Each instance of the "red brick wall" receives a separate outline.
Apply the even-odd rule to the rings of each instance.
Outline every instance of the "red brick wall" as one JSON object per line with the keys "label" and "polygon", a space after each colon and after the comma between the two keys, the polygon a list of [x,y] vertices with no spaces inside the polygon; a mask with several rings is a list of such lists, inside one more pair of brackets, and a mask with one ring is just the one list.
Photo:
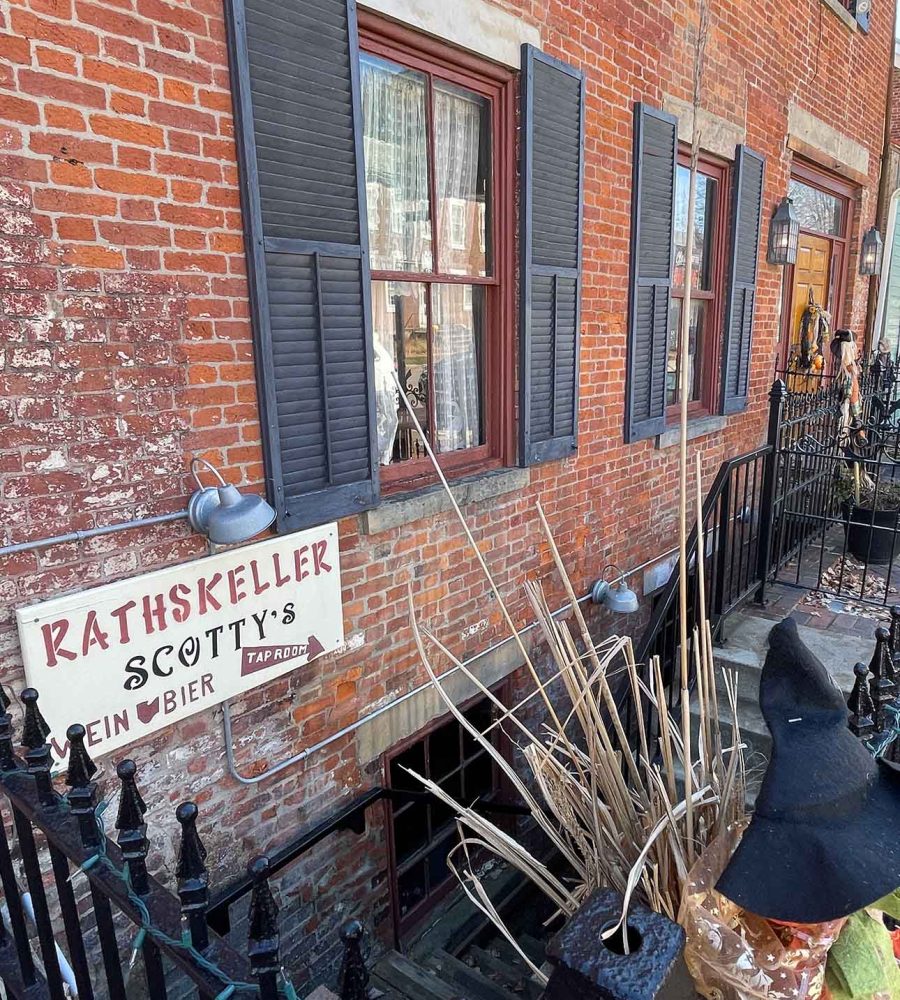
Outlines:
{"label": "red brick wall", "polygon": [[[181,509],[189,490],[187,456],[201,452],[237,482],[259,484],[262,472],[222,0],[10,0],[0,5],[0,283],[4,300],[0,357],[0,544]],[[661,105],[664,93],[690,100],[693,22],[682,3],[635,0],[506,0],[500,5],[542,28],[545,49],[585,69],[588,85],[580,450],[577,457],[533,468],[530,489],[467,510],[502,590],[525,620],[520,584],[527,574],[551,580],[549,552],[537,534],[534,501],[542,500],[580,593],[611,559],[628,568],[674,544],[677,449],[622,443],[633,100]],[[372,537],[361,536],[355,517],[340,524],[349,651],[271,684],[235,705],[239,766],[256,771],[336,730],[422,679],[407,627],[406,584],[412,581],[420,613],[459,654],[472,652],[502,633],[499,611],[452,515],[445,514]],[[870,36],[853,32],[818,0],[789,0],[781,5],[713,4],[704,105],[746,128],[748,145],[768,156],[762,245],[771,212],[787,186],[786,107],[791,99],[868,148],[870,165],[853,234],[844,323],[863,329],[868,283],[856,275],[855,244],[874,216],[893,23],[876,9]],[[174,726],[135,752],[155,829],[172,831],[172,804],[189,795],[199,800],[212,857],[231,871],[378,774],[361,775],[350,738],[257,788],[239,785],[225,776],[219,711]],[[178,523],[0,559],[0,662],[3,679],[18,691],[22,678],[12,612],[19,605],[203,554],[202,541]],[[776,344],[782,275],[761,255],[750,409],[696,443],[708,478],[723,458],[760,442]],[[298,932],[331,941],[336,901],[376,892],[383,907],[384,855],[346,837],[325,851],[330,867],[313,899],[310,880],[285,890],[299,904]],[[172,871],[172,844],[159,834],[156,863]]]}

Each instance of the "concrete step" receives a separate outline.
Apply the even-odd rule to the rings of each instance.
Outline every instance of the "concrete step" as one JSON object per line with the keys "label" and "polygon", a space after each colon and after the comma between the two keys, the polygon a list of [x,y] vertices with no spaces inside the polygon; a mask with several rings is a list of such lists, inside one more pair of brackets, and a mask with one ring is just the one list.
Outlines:
{"label": "concrete step", "polygon": [[[723,692],[722,668],[738,672],[739,699],[758,704],[760,675],[768,649],[768,635],[775,622],[744,610],[733,615],[725,624],[725,639],[713,649],[717,669],[717,686]],[[859,661],[868,663],[874,650],[874,630],[877,624],[873,621],[870,636],[856,636],[798,625],[798,633],[809,649],[821,660],[844,692],[849,696],[854,681],[853,666]]]}

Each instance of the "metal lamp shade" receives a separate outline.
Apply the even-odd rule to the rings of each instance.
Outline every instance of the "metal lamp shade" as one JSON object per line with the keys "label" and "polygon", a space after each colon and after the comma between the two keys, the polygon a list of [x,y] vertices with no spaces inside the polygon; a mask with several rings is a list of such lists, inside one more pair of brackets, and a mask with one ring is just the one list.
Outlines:
{"label": "metal lamp shade", "polygon": [[873,226],[864,234],[861,245],[859,273],[865,276],[874,276],[881,273],[881,269],[883,250],[883,243],[878,229]]}
{"label": "metal lamp shade", "polygon": [[594,604],[601,604],[614,613],[627,614],[636,612],[639,607],[639,601],[636,593],[626,585],[623,578],[616,583],[612,585],[603,580],[596,581],[591,590],[591,599]]}
{"label": "metal lamp shade", "polygon": [[793,204],[790,198],[783,198],[771,221],[770,227],[768,259],[771,264],[787,265],[796,263],[799,237],[799,220],[793,208]]}
{"label": "metal lamp shade", "polygon": [[233,484],[199,490],[191,497],[188,509],[190,521],[195,530],[207,535],[210,541],[216,544],[232,544],[248,540],[266,529],[275,520],[275,510],[260,496],[254,494],[242,495]]}

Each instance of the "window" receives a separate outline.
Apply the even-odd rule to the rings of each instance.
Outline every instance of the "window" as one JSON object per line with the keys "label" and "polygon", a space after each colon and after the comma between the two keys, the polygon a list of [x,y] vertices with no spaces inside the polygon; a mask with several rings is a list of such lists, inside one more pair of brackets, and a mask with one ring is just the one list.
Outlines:
{"label": "window", "polygon": [[[239,121],[239,177],[247,236],[247,267],[266,481],[281,533],[369,511],[387,494],[435,476],[412,421],[400,411],[394,368],[415,395],[416,413],[447,474],[455,477],[514,463],[537,464],[573,454],[577,439],[578,298],[580,289],[584,87],[580,72],[525,45],[519,72],[364,10],[349,0],[295,0],[278,8],[276,45],[269,0],[246,0],[226,16]],[[521,268],[516,276],[516,198],[523,207]],[[521,112],[523,170],[517,170],[517,113]],[[521,331],[515,325],[517,289],[523,304]],[[559,308],[546,310],[548,287]],[[516,448],[516,412],[523,439]]]}
{"label": "window", "polygon": [[369,243],[376,393],[377,446],[382,482],[388,487],[430,474],[432,468],[413,420],[392,384],[391,371],[395,369],[413,406],[415,417],[445,467],[467,469],[482,465],[498,452],[503,417],[488,398],[501,371],[498,314],[502,294],[493,228],[498,180],[495,162],[500,96],[496,82],[440,65],[414,47],[398,45],[379,36],[374,18],[371,29],[361,29],[360,82]]}
{"label": "window", "polygon": [[[407,802],[395,802],[392,807],[391,835],[392,889],[394,903],[401,925],[413,923],[448,887],[451,874],[446,862],[448,854],[459,839],[453,812],[444,803],[420,795]],[[459,802],[466,805],[495,799],[499,790],[499,776],[487,751],[466,733],[455,719],[450,719],[390,758],[387,765],[387,777],[390,788],[419,793],[423,791],[421,783],[407,772],[406,768],[434,781]],[[466,718],[482,733],[489,727],[492,717],[491,703],[482,698],[464,712]]]}
{"label": "window", "polygon": [[[720,329],[722,282],[719,250],[724,239],[719,220],[725,217],[720,207],[724,196],[725,168],[711,161],[702,160],[698,174],[695,207],[691,302],[688,349],[688,380],[689,402],[696,408],[712,408],[715,366],[718,350],[717,333]],[[680,402],[679,390],[680,382],[678,344],[682,320],[685,285],[687,225],[690,173],[687,154],[682,154],[676,170],[675,187],[674,275],[670,308],[666,372],[666,407],[672,407]]]}

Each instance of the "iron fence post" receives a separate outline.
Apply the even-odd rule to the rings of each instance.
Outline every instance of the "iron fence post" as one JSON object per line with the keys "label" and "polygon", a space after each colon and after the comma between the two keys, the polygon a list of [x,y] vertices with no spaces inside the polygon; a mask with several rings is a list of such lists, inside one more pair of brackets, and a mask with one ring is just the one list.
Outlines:
{"label": "iron fence post", "polygon": [[248,867],[248,873],[254,881],[249,910],[248,954],[252,971],[259,984],[260,1000],[278,1000],[278,978],[281,967],[279,955],[280,939],[278,928],[278,907],[268,882],[270,863],[266,856],[253,858]]}
{"label": "iron fence post", "polygon": [[755,597],[757,604],[764,604],[766,587],[771,566],[772,550],[774,536],[775,500],[779,454],[779,441],[784,403],[787,397],[787,387],[782,379],[776,378],[771,387],[769,394],[769,415],[767,440],[771,449],[766,457],[764,471],[760,509],[760,526],[758,550],[757,576],[760,582]]}
{"label": "iron fence post", "polygon": [[188,920],[192,945],[199,953],[207,949],[209,941],[206,914],[209,902],[209,875],[206,865],[207,852],[200,839],[196,826],[198,807],[194,802],[187,801],[180,804],[176,811],[176,818],[182,829],[180,849],[176,870],[178,895],[180,899],[182,913]]}
{"label": "iron fence post", "polygon": [[363,924],[355,918],[346,922],[341,928],[340,936],[344,946],[344,954],[339,976],[339,1000],[367,1000],[369,976],[361,946],[364,935]]}

